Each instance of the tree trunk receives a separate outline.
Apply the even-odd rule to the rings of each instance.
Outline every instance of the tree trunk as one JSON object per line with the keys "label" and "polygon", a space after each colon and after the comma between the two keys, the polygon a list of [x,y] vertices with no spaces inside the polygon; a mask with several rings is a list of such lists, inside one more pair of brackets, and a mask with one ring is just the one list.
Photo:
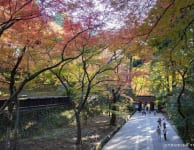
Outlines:
{"label": "tree trunk", "polygon": [[108,102],[109,108],[108,115],[110,118],[111,114],[111,102],[110,101]]}
{"label": "tree trunk", "polygon": [[8,126],[6,132],[6,137],[5,146],[5,150],[11,150],[11,141],[10,137],[11,133],[11,128],[12,127]]}
{"label": "tree trunk", "polygon": [[171,67],[172,73],[172,92],[176,87],[176,68],[175,70],[176,66],[176,62],[175,61],[171,61],[171,65],[172,69]]}
{"label": "tree trunk", "polygon": [[176,87],[176,72],[173,68],[172,73],[172,92]]}
{"label": "tree trunk", "polygon": [[[116,116],[115,112],[112,112],[110,123],[110,125],[115,126],[116,124]],[[112,106],[112,111],[116,111],[116,106]]]}
{"label": "tree trunk", "polygon": [[168,67],[166,70],[166,79],[167,83],[166,88],[168,94],[170,94],[171,90],[170,92],[170,85],[169,74]]}
{"label": "tree trunk", "polygon": [[15,117],[14,132],[14,137],[13,146],[13,150],[17,150],[18,138],[18,132],[19,118],[19,101],[20,100],[16,99],[16,106]]}
{"label": "tree trunk", "polygon": [[112,106],[111,110],[113,111],[111,117],[110,121],[110,125],[111,125],[115,126],[116,124],[116,114],[115,113],[116,109],[116,105],[115,107],[117,97],[116,94],[115,90],[113,88],[112,93]]}
{"label": "tree trunk", "polygon": [[77,129],[77,134],[76,145],[81,145],[82,144],[81,131],[81,127],[80,116],[80,112],[75,112],[76,121]]}
{"label": "tree trunk", "polygon": [[5,150],[11,150],[11,130],[13,122],[13,110],[14,104],[12,103],[11,102],[8,106],[8,112],[7,116],[8,120],[6,121],[8,121],[7,126],[6,136],[5,143]]}

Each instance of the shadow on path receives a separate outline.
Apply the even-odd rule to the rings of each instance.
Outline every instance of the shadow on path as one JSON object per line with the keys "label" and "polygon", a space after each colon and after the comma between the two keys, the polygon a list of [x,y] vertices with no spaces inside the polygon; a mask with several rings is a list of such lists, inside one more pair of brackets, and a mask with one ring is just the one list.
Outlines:
{"label": "shadow on path", "polygon": [[[158,113],[159,114],[155,115],[152,113],[145,116],[141,116],[143,115],[137,111],[131,118],[112,138],[103,148],[102,150],[189,150],[189,149],[186,144],[184,144],[171,125],[162,114]],[[167,131],[167,139],[166,141],[164,140],[163,131],[161,135],[161,139],[160,140],[156,131],[158,124],[157,119],[158,121],[158,118],[164,119],[166,123]],[[161,129],[163,129],[162,126]]]}

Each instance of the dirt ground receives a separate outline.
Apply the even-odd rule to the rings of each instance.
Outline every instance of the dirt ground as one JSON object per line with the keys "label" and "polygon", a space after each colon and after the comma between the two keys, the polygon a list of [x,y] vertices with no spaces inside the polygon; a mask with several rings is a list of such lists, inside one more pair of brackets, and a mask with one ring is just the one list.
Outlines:
{"label": "dirt ground", "polygon": [[[72,125],[73,126],[66,127],[59,129],[51,129],[49,133],[28,139],[21,139],[19,145],[19,149],[22,150],[87,150],[91,149],[94,145],[111,132],[116,127],[111,127],[109,124],[110,117],[108,116],[104,116],[100,115],[102,116],[97,116],[87,121],[82,123],[82,136],[83,146],[79,148],[76,148],[75,144],[76,136],[76,127]],[[122,120],[118,121],[119,122]]]}

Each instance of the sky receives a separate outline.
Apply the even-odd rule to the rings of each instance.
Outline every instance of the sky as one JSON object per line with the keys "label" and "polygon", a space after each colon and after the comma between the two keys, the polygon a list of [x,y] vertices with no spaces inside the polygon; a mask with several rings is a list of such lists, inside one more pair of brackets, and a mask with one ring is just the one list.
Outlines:
{"label": "sky", "polygon": [[[64,15],[66,15],[70,18],[75,22],[79,22],[83,23],[86,22],[86,18],[91,20],[90,21],[94,24],[103,24],[104,28],[104,29],[111,30],[117,30],[126,25],[125,23],[127,19],[128,20],[128,24],[133,24],[131,23],[129,18],[133,15],[138,18],[139,22],[140,22],[146,17],[147,13],[151,7],[155,4],[156,0],[63,0],[65,3],[63,12],[59,12]],[[52,0],[44,0],[44,2],[47,2],[52,4],[53,9],[47,8],[46,12],[52,15],[56,15],[59,13],[56,13],[58,9],[56,8],[63,8],[58,3],[57,7]],[[54,18],[60,20],[60,16],[58,16]]]}
{"label": "sky", "polygon": [[125,24],[126,19],[130,17],[130,15],[128,14],[135,15],[139,20],[139,22],[143,21],[143,20],[147,15],[148,11],[149,13],[150,8],[152,8],[156,1],[157,0],[119,0],[115,1],[115,4],[109,2],[109,0],[90,0],[95,4],[94,8],[90,8],[85,6],[83,2],[87,1],[91,1],[89,0],[84,0],[86,1],[81,1],[78,5],[82,6],[78,9],[72,13],[74,19],[75,18],[85,18],[89,15],[94,15],[98,14],[100,15],[96,17],[99,19],[99,22],[103,22],[105,26],[106,29],[116,29],[116,30],[124,26]]}

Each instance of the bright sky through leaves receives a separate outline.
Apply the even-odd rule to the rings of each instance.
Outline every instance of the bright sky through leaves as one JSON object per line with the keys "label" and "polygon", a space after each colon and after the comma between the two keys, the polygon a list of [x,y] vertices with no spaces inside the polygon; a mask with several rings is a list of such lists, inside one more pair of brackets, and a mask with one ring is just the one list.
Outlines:
{"label": "bright sky through leaves", "polygon": [[[80,22],[84,23],[86,21],[86,17],[88,20],[89,18],[92,23],[97,25],[101,24],[105,29],[114,30],[120,29],[120,28],[125,26],[126,24],[131,25],[133,25],[134,17],[137,22],[142,22],[150,9],[155,3],[155,0],[122,0],[118,1],[100,0],[86,0],[82,1],[78,0],[66,0],[60,5],[64,5],[62,11],[61,9],[58,13],[54,6],[52,9],[47,9],[48,12],[53,15],[60,13],[64,15],[69,18],[75,22]],[[51,0],[47,0],[48,4]]]}

